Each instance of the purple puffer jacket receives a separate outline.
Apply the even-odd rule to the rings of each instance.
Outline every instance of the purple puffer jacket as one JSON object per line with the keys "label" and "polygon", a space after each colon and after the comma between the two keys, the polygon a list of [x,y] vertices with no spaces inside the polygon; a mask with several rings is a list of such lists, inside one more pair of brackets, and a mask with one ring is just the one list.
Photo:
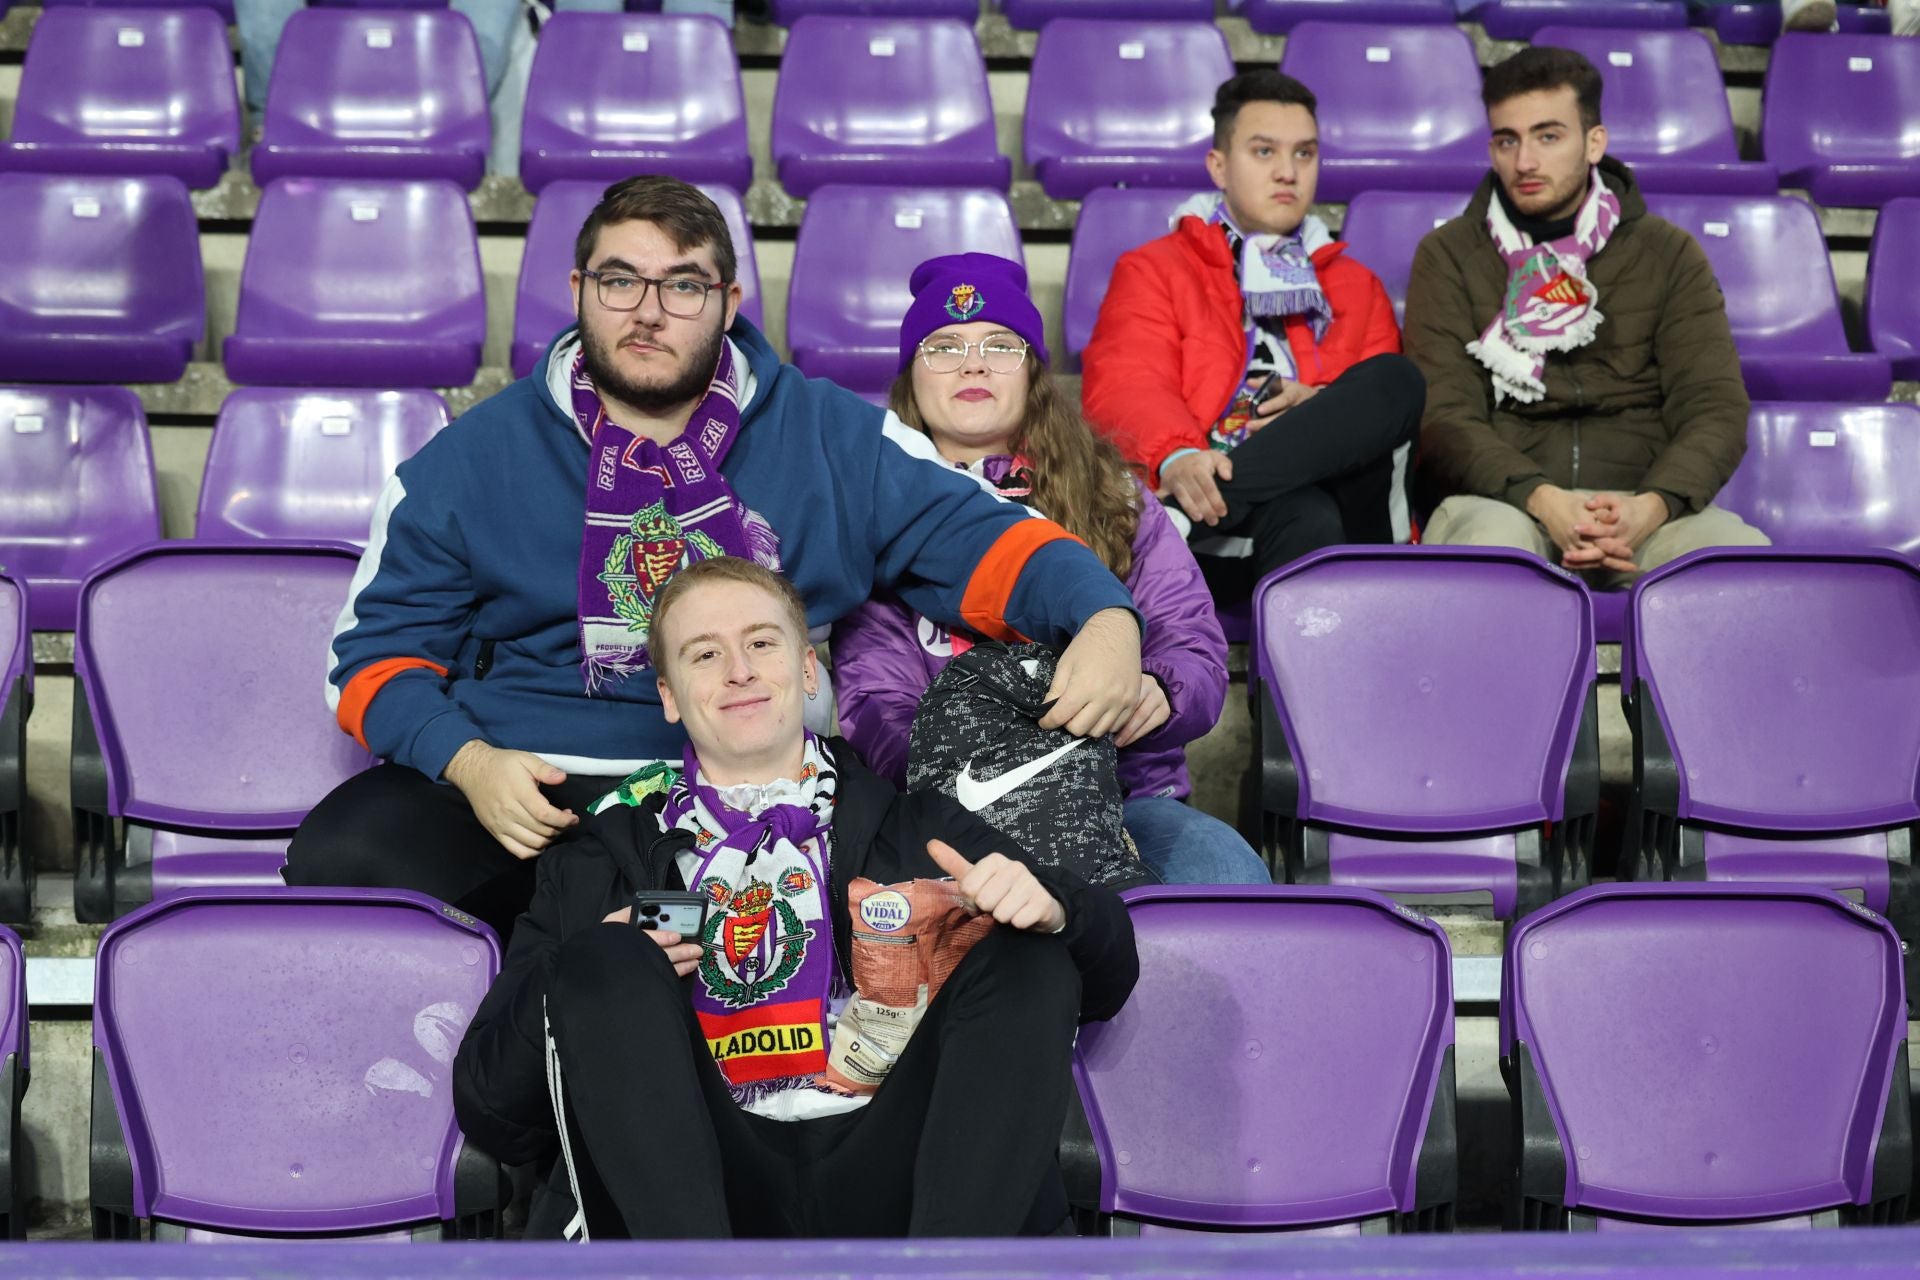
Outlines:
{"label": "purple puffer jacket", "polygon": [[[1165,688],[1172,713],[1164,725],[1118,754],[1119,777],[1125,796],[1186,796],[1191,792],[1183,746],[1213,728],[1224,702],[1227,683],[1226,644],[1211,598],[1191,551],[1157,499],[1142,489],[1142,516],[1132,545],[1134,563],[1126,583],[1146,624],[1141,667]],[[920,698],[952,656],[951,639],[945,628],[918,615],[892,595],[875,596],[836,624],[830,642],[841,731],[872,770],[904,788],[911,723]],[[1012,459],[996,455],[976,465],[996,484],[1004,477]]]}

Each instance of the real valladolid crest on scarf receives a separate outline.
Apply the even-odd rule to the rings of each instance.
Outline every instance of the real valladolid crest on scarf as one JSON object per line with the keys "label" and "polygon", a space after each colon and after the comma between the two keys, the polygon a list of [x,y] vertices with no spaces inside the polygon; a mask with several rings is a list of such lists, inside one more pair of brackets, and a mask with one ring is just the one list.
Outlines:
{"label": "real valladolid crest on scarf", "polygon": [[655,597],[673,575],[693,561],[728,555],[745,558],[777,571],[781,568],[777,536],[764,518],[747,508],[733,492],[719,470],[739,431],[745,371],[731,344],[723,341],[712,382],[680,437],[664,447],[611,421],[585,369],[583,356],[575,356],[570,382],[575,422],[590,446],[578,604],[583,679],[589,694],[652,665],[646,646]]}

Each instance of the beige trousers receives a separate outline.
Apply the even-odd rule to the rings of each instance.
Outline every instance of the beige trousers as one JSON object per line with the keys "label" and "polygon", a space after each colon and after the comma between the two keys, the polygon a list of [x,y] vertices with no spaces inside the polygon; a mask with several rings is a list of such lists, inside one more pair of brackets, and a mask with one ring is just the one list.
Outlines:
{"label": "beige trousers", "polygon": [[[1557,565],[1559,553],[1542,525],[1524,511],[1502,500],[1459,494],[1442,502],[1421,534],[1423,544],[1510,547],[1532,552]],[[1652,570],[1686,553],[1706,547],[1771,545],[1767,536],[1730,511],[1709,504],[1703,511],[1668,520],[1643,543],[1636,558],[1641,572]],[[1589,582],[1604,588],[1624,586],[1638,574],[1606,571],[1589,573]],[[1575,490],[1583,500],[1597,491]]]}

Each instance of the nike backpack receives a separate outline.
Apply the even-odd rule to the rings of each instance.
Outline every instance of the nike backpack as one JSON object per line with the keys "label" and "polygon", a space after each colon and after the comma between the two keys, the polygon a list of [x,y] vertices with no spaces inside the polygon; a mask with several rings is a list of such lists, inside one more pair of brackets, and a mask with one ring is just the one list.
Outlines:
{"label": "nike backpack", "polygon": [[921,699],[911,731],[907,777],[909,791],[940,790],[1018,843],[1040,865],[1065,867],[1088,881],[1117,888],[1156,882],[1123,826],[1123,798],[1116,772],[1116,749],[1111,738],[1078,738],[1061,729],[1043,730],[1038,723],[1050,707],[1045,698],[1054,678],[1057,655],[1048,647],[980,642],[951,660]]}

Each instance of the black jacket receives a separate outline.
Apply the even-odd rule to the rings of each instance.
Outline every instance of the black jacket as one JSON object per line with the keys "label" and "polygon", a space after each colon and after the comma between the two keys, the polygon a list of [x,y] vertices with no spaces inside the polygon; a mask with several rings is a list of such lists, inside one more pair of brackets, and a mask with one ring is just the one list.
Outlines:
{"label": "black jacket", "polygon": [[[560,1148],[545,1075],[544,1003],[561,946],[578,931],[598,927],[640,889],[684,888],[675,857],[692,841],[689,832],[659,830],[660,796],[639,807],[617,806],[583,823],[577,836],[541,855],[533,903],[517,923],[503,967],[468,1028],[454,1063],[454,1106],[462,1130],[481,1150],[510,1165],[551,1159]],[[833,938],[842,972],[852,974],[847,885],[859,875],[883,884],[945,875],[924,851],[928,839],[942,838],[972,860],[995,851],[1031,863],[1027,855],[950,798],[932,791],[904,795],[865,767],[844,740],[829,744],[840,776],[830,868]],[[1118,1012],[1136,983],[1138,965],[1131,923],[1118,895],[1058,869],[1035,866],[1035,875],[1065,908],[1064,940],[1082,976],[1081,1021],[1108,1019]]]}

